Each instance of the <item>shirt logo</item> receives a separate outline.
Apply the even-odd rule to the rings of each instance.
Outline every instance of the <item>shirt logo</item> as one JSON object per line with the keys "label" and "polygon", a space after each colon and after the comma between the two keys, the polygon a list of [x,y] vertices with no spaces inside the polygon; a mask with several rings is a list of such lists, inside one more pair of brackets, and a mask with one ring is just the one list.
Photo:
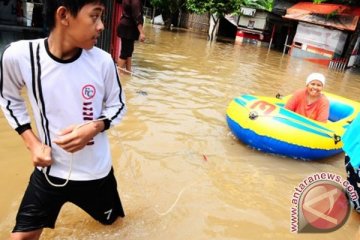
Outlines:
{"label": "shirt logo", "polygon": [[88,100],[92,99],[95,95],[96,91],[94,86],[87,84],[89,85],[85,85],[82,89],[82,95],[84,99]]}

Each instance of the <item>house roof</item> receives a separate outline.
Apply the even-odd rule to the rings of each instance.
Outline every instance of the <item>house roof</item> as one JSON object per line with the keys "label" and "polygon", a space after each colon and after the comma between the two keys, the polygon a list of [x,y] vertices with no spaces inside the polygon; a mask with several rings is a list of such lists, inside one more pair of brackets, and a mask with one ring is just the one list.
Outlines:
{"label": "house roof", "polygon": [[[324,26],[331,27],[341,30],[354,31],[359,20],[360,12],[360,8],[355,8],[339,4],[316,4],[309,2],[300,2],[287,9],[286,14],[284,18],[306,22]],[[334,16],[329,17],[330,14]]]}

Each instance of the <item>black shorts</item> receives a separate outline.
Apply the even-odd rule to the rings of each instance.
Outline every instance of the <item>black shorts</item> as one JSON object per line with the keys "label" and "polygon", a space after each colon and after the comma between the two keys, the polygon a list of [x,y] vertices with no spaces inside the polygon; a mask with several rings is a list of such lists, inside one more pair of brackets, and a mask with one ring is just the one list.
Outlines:
{"label": "black shorts", "polygon": [[[347,174],[347,179],[352,186],[353,186],[355,191],[356,191],[358,196],[360,196],[360,187],[359,189],[360,183],[360,169],[356,169],[351,165],[350,161],[350,157],[346,155],[345,158],[345,167]],[[360,203],[358,198],[357,200],[353,201],[351,200],[352,205],[355,210],[360,213]]]}
{"label": "black shorts", "polygon": [[136,41],[129,39],[121,38],[121,48],[120,59],[124,59],[125,61],[128,57],[132,57],[132,54],[134,50],[134,42]]}
{"label": "black shorts", "polygon": [[[65,187],[55,187],[50,185],[45,178],[44,174],[36,168],[30,178],[29,184],[27,188],[19,208],[16,218],[16,224],[12,232],[26,232],[44,228],[54,228],[57,217],[63,204],[67,202],[71,202],[81,208],[96,220],[106,225],[111,224],[119,217],[125,216],[118,192],[116,180],[112,169],[108,175],[102,179],[87,181],[69,181]],[[66,180],[48,176],[53,183],[60,184]]]}

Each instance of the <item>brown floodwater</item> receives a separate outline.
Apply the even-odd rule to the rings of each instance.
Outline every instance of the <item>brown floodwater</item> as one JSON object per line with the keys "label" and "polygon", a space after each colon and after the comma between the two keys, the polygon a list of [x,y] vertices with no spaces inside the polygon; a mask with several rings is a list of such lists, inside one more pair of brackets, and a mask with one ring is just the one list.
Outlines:
{"label": "brown floodwater", "polygon": [[[111,140],[114,167],[121,197],[127,216],[111,226],[102,226],[76,207],[70,204],[64,206],[58,219],[55,230],[45,230],[42,239],[83,239],[92,240],[144,239],[148,240],[173,239],[255,239],[354,239],[358,237],[360,217],[353,211],[344,225],[335,232],[318,234],[298,234],[290,232],[290,217],[291,201],[294,190],[306,177],[319,172],[329,172],[346,178],[343,161],[345,155],[341,154],[319,161],[307,162],[263,153],[252,149],[239,142],[230,132],[225,119],[227,105],[235,97],[244,93],[274,97],[277,93],[288,94],[304,86],[306,76],[313,71],[319,71],[327,76],[326,91],[360,101],[360,74],[354,71],[337,72],[318,65],[261,47],[223,42],[208,42],[205,35],[183,31],[164,31],[159,26],[146,25],[147,42],[136,45],[133,59],[134,75],[121,77],[127,95],[128,112],[123,122],[108,132]],[[1,112],[0,117],[0,180],[0,239],[6,239],[14,223],[17,209],[32,169],[29,155],[15,131],[11,130]]]}

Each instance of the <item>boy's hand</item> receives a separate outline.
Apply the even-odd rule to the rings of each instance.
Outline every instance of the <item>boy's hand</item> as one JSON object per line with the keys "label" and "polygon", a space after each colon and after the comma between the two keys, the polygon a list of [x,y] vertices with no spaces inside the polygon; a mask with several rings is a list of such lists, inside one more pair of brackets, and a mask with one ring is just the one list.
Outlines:
{"label": "boy's hand", "polygon": [[41,144],[39,144],[31,150],[32,154],[32,161],[34,166],[46,167],[51,165],[53,162],[52,158],[51,157],[51,149],[49,146],[39,143]]}
{"label": "boy's hand", "polygon": [[31,155],[31,159],[34,166],[44,167],[49,166],[53,163],[53,161],[51,155],[51,148],[48,146],[42,143],[41,142],[31,129],[28,129],[22,133],[21,136],[28,150],[30,151]]}
{"label": "boy's hand", "polygon": [[104,126],[103,121],[94,121],[96,122],[85,123],[87,124],[76,126],[78,125],[73,125],[61,130],[58,134],[59,137],[53,141],[56,144],[66,151],[72,153],[80,150],[84,148],[93,137],[98,133],[103,130]]}

